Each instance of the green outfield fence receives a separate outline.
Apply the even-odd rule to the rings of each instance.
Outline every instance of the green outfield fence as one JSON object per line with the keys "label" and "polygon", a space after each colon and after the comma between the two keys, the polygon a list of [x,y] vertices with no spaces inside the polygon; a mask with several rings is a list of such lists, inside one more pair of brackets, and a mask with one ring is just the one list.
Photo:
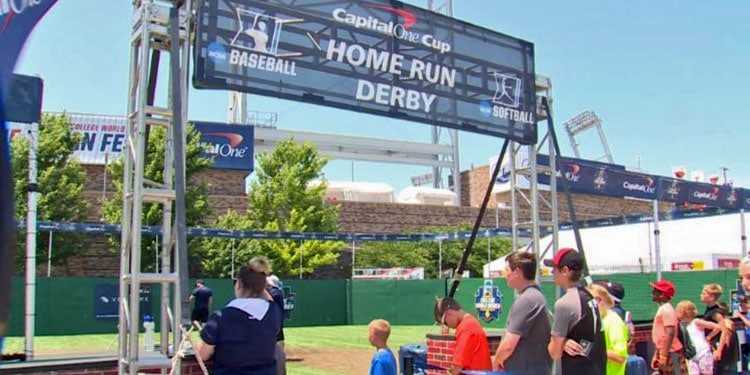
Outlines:
{"label": "green outfield fence", "polygon": [[[285,324],[290,327],[332,325],[366,324],[373,318],[384,318],[396,325],[417,325],[433,323],[434,298],[446,295],[450,280],[444,279],[395,281],[391,280],[306,280],[288,279],[283,284],[290,287],[295,296],[295,310]],[[88,278],[54,277],[37,279],[36,312],[36,335],[58,335],[108,333],[118,332],[116,315],[101,314],[108,308],[110,313],[117,311],[117,300],[110,298],[118,282],[117,278]],[[728,302],[731,289],[736,289],[737,269],[733,270],[676,272],[663,273],[663,277],[674,282],[677,291],[674,302],[684,299],[692,300],[700,307],[700,292],[704,284],[715,283],[722,285],[725,291],[722,299]],[[655,274],[614,274],[593,278],[598,279],[605,278],[622,283],[627,291],[622,305],[632,312],[634,321],[650,321],[657,307],[651,300],[651,289],[647,282],[655,280]],[[18,276],[14,281],[9,336],[24,335],[24,279]],[[468,311],[474,311],[474,295],[483,284],[484,279],[463,279],[455,296]],[[214,292],[214,309],[223,306],[233,297],[232,281],[228,279],[203,279]],[[507,287],[504,279],[493,279],[503,295],[503,309],[499,320],[484,324],[489,328],[502,328],[513,297],[513,291]],[[153,285],[150,297],[153,311],[159,321],[158,304],[160,296],[160,285]],[[542,283],[542,289],[550,305],[554,302],[554,286],[550,283]],[[107,285],[110,291],[109,295],[101,295],[102,285]]]}

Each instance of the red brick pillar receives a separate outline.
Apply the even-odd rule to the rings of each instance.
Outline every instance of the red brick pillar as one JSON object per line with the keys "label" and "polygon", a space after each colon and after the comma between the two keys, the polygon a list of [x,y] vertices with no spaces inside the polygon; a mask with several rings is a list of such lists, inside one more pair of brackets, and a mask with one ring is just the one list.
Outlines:
{"label": "red brick pillar", "polygon": [[[442,335],[444,334],[427,334],[427,364],[430,366],[437,366],[443,368],[449,368],[451,364],[453,352],[455,345],[455,336],[452,334]],[[486,332],[491,354],[493,357],[499,345],[502,337],[502,332],[493,331]],[[447,372],[440,370],[427,370],[427,375],[443,375]]]}

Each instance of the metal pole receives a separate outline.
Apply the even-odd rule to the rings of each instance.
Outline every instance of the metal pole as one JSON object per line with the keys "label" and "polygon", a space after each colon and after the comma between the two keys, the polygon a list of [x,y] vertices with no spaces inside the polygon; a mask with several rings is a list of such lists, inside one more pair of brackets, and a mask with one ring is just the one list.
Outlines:
{"label": "metal pole", "polygon": [[49,279],[51,272],[51,266],[52,250],[52,246],[53,232],[51,231],[47,233],[49,233],[48,240],[48,251],[47,272],[47,276]]}
{"label": "metal pole", "polygon": [[741,258],[748,256],[747,251],[747,249],[746,244],[747,246],[746,228],[744,212],[744,208],[743,207],[740,211],[741,234],[741,249],[742,251]]}
{"label": "metal pole", "polygon": [[355,269],[356,249],[356,243],[353,239],[352,241],[352,264],[351,277],[353,281],[355,274]]}
{"label": "metal pole", "polygon": [[661,275],[661,261],[660,246],[659,237],[660,233],[659,228],[659,219],[658,204],[658,200],[654,200],[653,203],[654,225],[654,252],[655,256],[656,272],[657,280],[661,280],[662,276]]}
{"label": "metal pole", "polygon": [[102,193],[102,202],[103,204],[106,199],[107,187],[107,177],[108,157],[109,153],[105,151],[104,158],[104,163],[105,161],[104,168],[103,182]]}
{"label": "metal pole", "polygon": [[231,242],[231,277],[234,278],[235,276],[235,239],[232,239]]}
{"label": "metal pole", "polygon": [[442,240],[440,240],[439,243],[439,248],[438,267],[438,278],[442,278]]}
{"label": "metal pole", "polygon": [[654,267],[653,250],[651,238],[651,234],[652,232],[651,228],[651,224],[649,221],[647,224],[647,235],[649,240],[648,243],[649,249],[648,247],[649,253],[649,272],[654,272]]}
{"label": "metal pole", "polygon": [[489,273],[489,269],[491,262],[491,238],[489,230],[487,232],[488,247],[487,248],[488,270],[488,274]]}
{"label": "metal pole", "polygon": [[27,219],[26,256],[25,325],[25,354],[27,359],[33,359],[34,353],[35,319],[36,264],[37,209],[37,195],[38,191],[37,182],[38,123],[31,123],[29,130],[29,170]]}
{"label": "metal pole", "polygon": [[[447,296],[452,297],[454,296],[459,284],[471,251],[488,204],[491,194],[493,186],[492,184],[488,184],[480,209],[472,229],[471,235],[463,252],[455,273]],[[495,181],[498,176],[502,160],[507,150],[510,141],[505,139],[499,155],[498,156],[490,181]]]}
{"label": "metal pole", "polygon": [[160,259],[159,252],[160,248],[159,247],[159,237],[157,234],[155,237],[155,265],[154,272],[160,272],[159,263],[159,257]]}
{"label": "metal pole", "polygon": [[[301,245],[299,248],[299,256],[300,260],[299,267],[300,265],[299,274],[299,279],[301,280],[303,277],[303,253],[302,251],[303,249]],[[353,266],[353,261],[352,263],[352,268]]]}

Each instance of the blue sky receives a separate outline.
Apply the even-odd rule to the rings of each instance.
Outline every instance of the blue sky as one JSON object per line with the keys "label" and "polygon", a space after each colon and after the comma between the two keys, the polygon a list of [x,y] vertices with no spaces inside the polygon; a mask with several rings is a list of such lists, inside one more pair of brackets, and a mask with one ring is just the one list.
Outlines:
{"label": "blue sky", "polygon": [[[703,169],[707,175],[720,174],[719,166],[727,166],[736,186],[750,187],[750,164],[745,154],[750,133],[746,124],[750,114],[746,98],[750,84],[750,21],[750,1],[727,0],[720,3],[686,0],[608,2],[575,0],[563,1],[542,0],[531,2],[484,0],[454,0],[454,17],[529,41],[535,44],[536,72],[551,77],[554,117],[563,155],[574,156],[561,124],[587,108],[595,111],[601,119],[616,163],[635,166],[639,156],[641,168],[652,174],[669,175],[672,166],[685,165],[690,170]],[[62,0],[37,26],[16,69],[19,73],[40,75],[45,81],[44,110],[125,115],[127,104],[130,25],[133,14],[130,0]],[[279,112],[278,128],[421,141],[430,141],[431,126],[251,95],[249,109]],[[409,177],[431,172],[425,167],[334,160],[324,172],[330,180],[352,180],[390,183],[397,191],[410,184]],[[459,132],[461,169],[488,164],[488,158],[498,153],[503,139]],[[191,90],[189,100],[189,119],[227,121],[227,92]],[[583,158],[596,159],[604,154],[594,130],[579,138]],[[409,3],[426,8],[427,0],[414,0]]]}

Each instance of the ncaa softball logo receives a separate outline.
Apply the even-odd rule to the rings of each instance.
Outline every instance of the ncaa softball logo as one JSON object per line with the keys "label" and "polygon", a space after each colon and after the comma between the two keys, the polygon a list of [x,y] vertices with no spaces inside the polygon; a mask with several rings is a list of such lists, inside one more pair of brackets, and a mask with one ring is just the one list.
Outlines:
{"label": "ncaa softball logo", "polygon": [[492,104],[487,100],[481,100],[479,104],[479,109],[482,115],[486,117],[490,117],[492,113]]}

